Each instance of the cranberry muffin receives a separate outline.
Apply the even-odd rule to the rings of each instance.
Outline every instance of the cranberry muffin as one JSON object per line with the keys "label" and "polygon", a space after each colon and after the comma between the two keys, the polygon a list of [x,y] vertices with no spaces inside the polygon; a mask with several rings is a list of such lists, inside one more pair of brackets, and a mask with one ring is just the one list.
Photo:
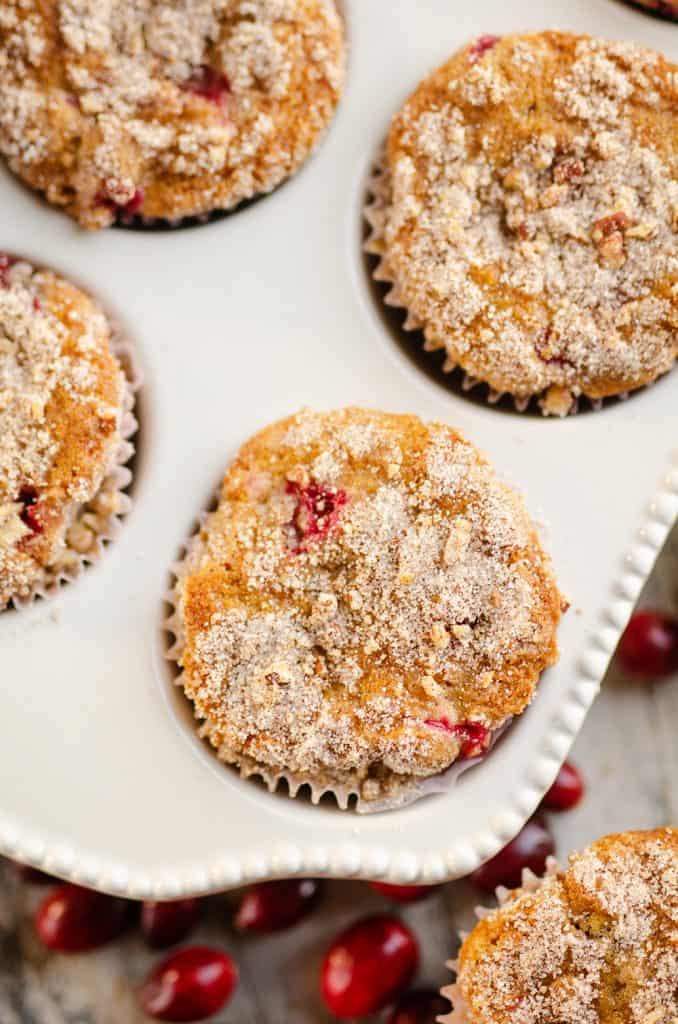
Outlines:
{"label": "cranberry muffin", "polygon": [[542,671],[556,659],[555,633],[562,607],[551,569],[520,498],[496,477],[487,460],[459,433],[443,423],[424,424],[417,417],[354,409],[323,413],[306,411],[268,427],[245,444],[225,475],[216,511],[208,517],[178,571],[171,627],[178,637],[174,653],[183,671],[180,682],[219,757],[251,774],[308,781],[316,790],[349,788],[365,802],[400,798],[419,780],[441,772],[457,760],[483,755],[495,731],[529,704]]}
{"label": "cranberry muffin", "polygon": [[341,92],[344,74],[344,31],[332,0],[113,0],[109,4],[71,0],[6,0],[0,20],[0,148],[13,171],[87,228],[106,227],[119,218],[138,216],[172,221],[229,208],[257,194],[271,191],[304,162],[330,121]]}
{"label": "cranberry muffin", "polygon": [[450,1020],[474,1024],[673,1024],[678,1014],[678,829],[667,828],[646,832],[630,832],[604,837],[580,854],[571,855],[567,869],[551,871],[541,883],[507,893],[501,907],[482,919],[464,941],[460,953],[457,985],[448,991],[456,1006]]}
{"label": "cranberry muffin", "polygon": [[61,578],[74,575],[83,559],[95,558],[99,538],[110,530],[117,514],[125,509],[117,487],[129,478],[119,467],[131,450],[124,437],[128,432],[130,390],[121,367],[111,348],[111,328],[103,312],[88,295],[50,271],[35,271],[27,264],[0,254],[0,608],[44,592]]}
{"label": "cranberry muffin", "polygon": [[383,175],[375,182],[375,203],[368,215],[375,232],[367,247],[382,258],[376,276],[393,283],[391,300],[409,310],[409,326],[423,328],[427,348],[447,352],[446,370],[457,366],[498,393],[510,393],[523,405],[538,396],[546,413],[563,414],[574,410],[580,394],[594,401],[644,386],[671,368],[678,352],[678,68],[658,54],[633,43],[617,43],[550,30],[539,34],[479,37],[423,82],[396,115],[390,128]]}

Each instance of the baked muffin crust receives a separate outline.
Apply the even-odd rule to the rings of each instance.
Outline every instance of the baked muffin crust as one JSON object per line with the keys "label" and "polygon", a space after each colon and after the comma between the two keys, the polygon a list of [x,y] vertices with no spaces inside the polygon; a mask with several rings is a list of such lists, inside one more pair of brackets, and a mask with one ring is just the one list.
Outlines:
{"label": "baked muffin crust", "polygon": [[509,392],[521,400],[540,395],[546,412],[565,414],[580,393],[594,400],[636,389],[670,369],[678,352],[678,67],[641,46],[552,31],[474,40],[421,84],[393,120],[388,139],[385,177],[372,216],[376,225],[372,249],[382,255],[381,277],[394,282],[396,298],[423,329],[428,349],[446,349],[448,370],[457,365],[498,392]]}
{"label": "baked muffin crust", "polygon": [[648,832],[629,832],[605,837],[581,853],[571,856],[568,867],[546,878],[535,891],[515,890],[503,906],[479,922],[462,945],[458,978],[461,999],[453,1018],[477,1024],[673,1024],[678,1014],[678,829],[666,828]]}
{"label": "baked muffin crust", "polygon": [[555,632],[562,606],[549,566],[520,498],[497,479],[485,458],[460,434],[442,423],[424,425],[417,417],[350,409],[328,413],[304,412],[268,427],[245,444],[225,476],[217,507],[191,545],[175,587],[177,654],[184,672],[180,682],[223,760],[249,768],[255,765],[335,785],[357,785],[365,801],[383,795],[385,790],[442,771],[458,758],[484,753],[493,732],[529,703],[542,670],[556,659]]}
{"label": "baked muffin crust", "polygon": [[[75,522],[79,511],[97,496],[108,473],[113,469],[120,447],[126,388],[123,372],[110,347],[111,328],[103,312],[89,296],[50,271],[33,271],[29,265],[0,254],[0,609],[13,598],[28,596],[31,590],[70,565],[73,557],[86,552],[93,536],[86,524]],[[105,516],[116,513],[115,495],[101,495],[97,512]]]}
{"label": "baked muffin crust", "polygon": [[312,150],[332,116],[343,85],[344,51],[342,27],[332,0],[116,0],[6,0],[0,20],[0,150],[18,175],[89,229],[108,226],[122,213],[170,220],[229,208],[258,193],[270,191],[298,168]]}

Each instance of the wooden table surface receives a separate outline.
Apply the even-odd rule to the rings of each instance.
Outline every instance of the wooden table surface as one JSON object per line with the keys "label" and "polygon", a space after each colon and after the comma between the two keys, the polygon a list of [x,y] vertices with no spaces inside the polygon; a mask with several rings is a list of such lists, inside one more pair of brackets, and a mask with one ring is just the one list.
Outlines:
{"label": "wooden table surface", "polygon": [[[576,811],[550,818],[560,857],[610,831],[678,823],[678,677],[651,688],[627,683],[613,665],[571,756],[582,769],[589,787],[587,797]],[[135,1009],[134,986],[158,956],[150,954],[135,936],[96,954],[69,957],[46,955],[33,936],[29,913],[45,891],[18,884],[11,867],[0,868],[0,1024],[139,1024],[146,1019]],[[291,931],[272,937],[235,939],[228,925],[235,894],[210,899],[207,919],[194,938],[228,948],[240,965],[241,981],[236,997],[222,1014],[213,1019],[216,1024],[329,1024],[332,1018],[323,1010],[317,992],[318,965],[325,947],[338,930],[362,914],[388,906],[363,883],[331,882],[316,913]],[[436,896],[401,911],[420,939],[423,959],[419,982],[438,988],[451,979],[443,964],[457,949],[457,931],[473,920],[472,908],[477,899],[466,882],[446,884]],[[678,531],[676,527],[641,602],[678,611]]]}

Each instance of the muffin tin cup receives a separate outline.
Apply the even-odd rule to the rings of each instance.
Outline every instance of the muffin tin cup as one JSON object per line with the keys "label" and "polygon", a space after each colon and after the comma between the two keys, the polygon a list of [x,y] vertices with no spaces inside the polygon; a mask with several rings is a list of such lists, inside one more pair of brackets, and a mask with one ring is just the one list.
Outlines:
{"label": "muffin tin cup", "polygon": [[[450,1013],[437,1018],[439,1024],[468,1024],[468,1010],[459,985],[455,982],[441,989],[440,994],[452,1004],[452,1009]],[[531,893],[535,892],[540,888],[544,881],[556,874],[561,870],[559,863],[554,857],[548,857],[544,874],[542,877],[536,875],[528,868],[523,868],[520,888],[526,892]],[[512,891],[500,885],[496,890],[495,894],[499,908],[503,906],[510,900]],[[475,914],[478,920],[482,920],[496,908],[485,907],[480,905],[475,908]],[[459,960],[455,959],[447,962],[446,966],[457,975],[459,968]],[[459,932],[459,938],[461,943],[465,942],[468,932]]]}
{"label": "muffin tin cup", "polygon": [[[389,199],[389,178],[384,144],[374,162],[367,184],[367,200],[363,213],[369,232],[363,244],[364,252],[377,263],[372,270],[372,278],[386,290],[382,300],[387,307],[403,311],[402,331],[413,334],[419,331],[424,337],[423,351],[427,353],[446,351],[444,339],[438,339],[408,307],[390,267],[385,251],[386,247],[385,238],[386,210]],[[523,413],[537,406],[544,416],[561,417],[571,416],[581,411],[598,411],[603,408],[604,400],[590,398],[583,394],[575,395],[567,409],[556,412],[547,408],[547,399],[544,393],[527,396],[516,396],[511,393],[494,389],[485,381],[468,373],[446,353],[442,369],[445,374],[460,373],[462,393],[483,388],[487,405],[494,406],[508,398],[516,412]],[[624,391],[605,401],[626,401],[632,392]]]}
{"label": "muffin tin cup", "polygon": [[[19,610],[29,607],[34,601],[51,597],[64,585],[75,582],[88,565],[96,563],[104,554],[105,546],[116,538],[122,525],[122,520],[132,509],[132,500],[127,492],[133,479],[129,464],[134,456],[135,448],[131,440],[138,430],[138,422],[134,413],[135,397],[142,384],[141,370],[132,345],[117,322],[104,310],[110,333],[109,344],[121,367],[124,379],[124,390],[119,430],[120,440],[111,455],[110,463],[99,490],[90,501],[75,508],[72,519],[67,528],[65,548],[54,565],[45,568],[27,592],[10,598],[9,606]],[[85,550],[69,541],[68,534],[77,527],[81,527],[93,535]],[[24,259],[20,263],[34,270]]]}

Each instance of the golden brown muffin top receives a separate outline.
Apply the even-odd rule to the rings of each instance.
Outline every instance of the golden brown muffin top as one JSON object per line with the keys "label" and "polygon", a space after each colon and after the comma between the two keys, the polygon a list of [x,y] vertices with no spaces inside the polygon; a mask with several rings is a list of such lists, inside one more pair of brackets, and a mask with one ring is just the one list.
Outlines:
{"label": "golden brown muffin top", "polygon": [[120,212],[173,219],[229,207],[254,194],[271,190],[304,161],[331,117],[344,81],[343,29],[331,0],[114,0],[6,0],[0,20],[0,147],[14,171],[90,229],[109,225]]}
{"label": "golden brown muffin top", "polygon": [[514,890],[507,903],[481,921],[462,945],[458,980],[464,1005],[457,1015],[471,1024],[675,1024],[678,1017],[678,829],[667,828],[646,832],[629,832],[605,837],[581,853],[570,856],[568,868],[546,878],[536,891]]}
{"label": "golden brown muffin top", "polygon": [[551,570],[520,498],[497,478],[486,459],[459,433],[443,423],[424,424],[416,417],[353,409],[325,413],[306,411],[268,427],[244,445],[224,479],[218,505],[192,546],[176,587],[185,691],[195,703],[196,715],[211,722],[210,738],[226,759],[237,762],[244,755],[266,766],[338,779],[361,778],[378,771],[411,777],[439,772],[460,756],[472,756],[486,749],[490,733],[528,704],[542,670],[556,659],[555,631],[562,608]]}
{"label": "golden brown muffin top", "polygon": [[119,442],[124,395],[123,373],[109,346],[111,330],[104,314],[89,296],[49,271],[33,271],[29,265],[0,254],[0,609],[13,597],[26,593],[42,569],[55,557],[76,509],[94,496],[110,466]]}
{"label": "golden brown muffin top", "polygon": [[393,120],[388,142],[388,196],[382,224],[386,265],[403,303],[423,325],[430,348],[446,348],[450,361],[499,391],[525,397],[546,392],[546,411],[565,413],[580,392],[595,399],[644,385],[671,367],[678,352],[678,67],[642,46],[550,31],[536,34],[481,38],[462,50],[420,85]]}

